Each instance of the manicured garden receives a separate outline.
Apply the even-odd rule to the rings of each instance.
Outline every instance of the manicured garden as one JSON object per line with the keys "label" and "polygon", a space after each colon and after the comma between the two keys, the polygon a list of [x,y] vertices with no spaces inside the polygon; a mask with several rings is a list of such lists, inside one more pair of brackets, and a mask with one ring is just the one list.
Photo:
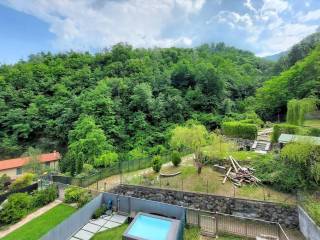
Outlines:
{"label": "manicured garden", "polygon": [[40,238],[52,229],[59,224],[65,219],[69,217],[70,215],[76,211],[76,209],[68,205],[64,204],[60,204],[47,212],[29,222],[3,238],[3,240],[36,240]]}

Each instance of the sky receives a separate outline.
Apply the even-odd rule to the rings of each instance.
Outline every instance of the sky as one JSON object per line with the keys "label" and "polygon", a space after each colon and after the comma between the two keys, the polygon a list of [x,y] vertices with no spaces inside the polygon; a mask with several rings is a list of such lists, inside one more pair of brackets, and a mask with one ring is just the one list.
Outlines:
{"label": "sky", "polygon": [[265,56],[275,54],[288,49],[306,36],[319,30],[320,22],[320,0],[0,0],[0,63],[13,63],[21,59],[25,59],[31,54],[50,51],[55,53],[73,50],[96,52],[120,42],[125,42],[136,47],[195,47],[205,43],[211,43],[224,42],[228,45],[254,52],[257,56]]}

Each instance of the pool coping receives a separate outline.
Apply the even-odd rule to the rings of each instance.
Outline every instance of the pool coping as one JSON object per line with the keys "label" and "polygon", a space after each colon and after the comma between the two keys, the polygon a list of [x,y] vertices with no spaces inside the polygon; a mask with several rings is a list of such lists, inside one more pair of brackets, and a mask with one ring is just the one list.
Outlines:
{"label": "pool coping", "polygon": [[161,216],[147,213],[141,212],[139,212],[135,217],[126,230],[123,234],[123,239],[130,240],[149,240],[144,238],[143,238],[128,234],[128,233],[131,229],[131,228],[137,220],[140,215],[142,215],[160,219],[172,222],[172,224],[167,235],[166,240],[177,240],[179,236],[179,229],[181,222],[181,220],[174,219]]}

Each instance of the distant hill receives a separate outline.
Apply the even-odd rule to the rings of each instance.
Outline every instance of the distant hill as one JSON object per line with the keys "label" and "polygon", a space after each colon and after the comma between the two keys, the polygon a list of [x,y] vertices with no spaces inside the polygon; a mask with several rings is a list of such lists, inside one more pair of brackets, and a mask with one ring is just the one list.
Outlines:
{"label": "distant hill", "polygon": [[288,54],[288,51],[283,51],[285,52],[282,52],[275,54],[263,57],[263,58],[267,60],[276,62],[277,61],[282,57]]}
{"label": "distant hill", "polygon": [[296,44],[292,47],[286,52],[282,52],[285,54],[279,58],[277,63],[275,66],[275,73],[279,73],[283,71],[287,70],[300,60],[304,59],[311,52],[316,48],[316,46],[320,44],[320,33],[318,28],[318,32],[312,34],[308,36],[298,43]]}

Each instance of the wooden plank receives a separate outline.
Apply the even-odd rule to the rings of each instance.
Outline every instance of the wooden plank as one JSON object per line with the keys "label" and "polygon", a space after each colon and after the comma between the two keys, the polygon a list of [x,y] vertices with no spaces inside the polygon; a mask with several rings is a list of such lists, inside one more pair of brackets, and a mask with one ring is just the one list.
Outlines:
{"label": "wooden plank", "polygon": [[224,178],[222,183],[224,184],[226,181],[232,169],[232,168],[231,166],[225,176],[225,178]]}

